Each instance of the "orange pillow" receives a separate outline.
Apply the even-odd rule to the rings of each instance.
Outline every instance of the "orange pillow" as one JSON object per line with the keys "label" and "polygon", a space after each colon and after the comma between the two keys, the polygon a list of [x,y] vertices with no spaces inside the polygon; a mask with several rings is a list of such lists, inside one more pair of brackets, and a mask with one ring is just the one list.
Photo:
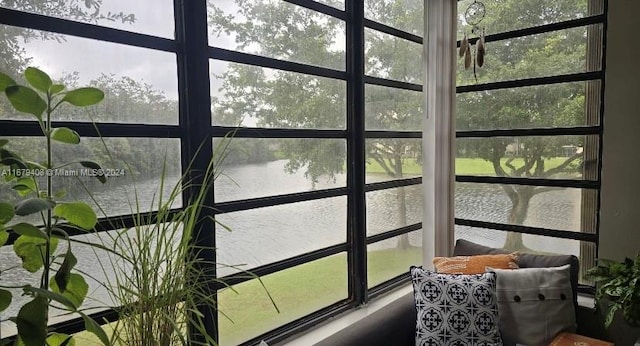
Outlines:
{"label": "orange pillow", "polygon": [[434,257],[433,262],[436,272],[440,273],[455,274],[480,274],[485,273],[487,267],[498,269],[518,269],[519,267],[517,263],[518,257],[516,253],[512,253],[510,254],[500,254],[484,255],[468,256],[446,257]]}

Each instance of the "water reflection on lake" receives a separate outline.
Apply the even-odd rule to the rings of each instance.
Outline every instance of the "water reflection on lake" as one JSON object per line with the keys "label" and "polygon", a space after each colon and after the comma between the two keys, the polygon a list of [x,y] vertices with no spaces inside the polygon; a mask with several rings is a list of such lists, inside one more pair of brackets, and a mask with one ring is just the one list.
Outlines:
{"label": "water reflection on lake", "polygon": [[[216,232],[218,262],[248,269],[346,241],[347,213],[347,198],[337,197],[231,213],[218,216],[219,221],[232,228],[231,233],[219,226]],[[218,202],[338,187],[345,187],[345,176],[325,177],[314,183],[300,171],[292,175],[284,171],[285,160],[264,163],[230,166],[216,183],[215,197]],[[458,184],[456,190],[456,217],[505,223],[510,202],[499,186],[484,184]],[[576,189],[561,190],[536,195],[532,200],[526,224],[543,227],[578,230],[580,191]],[[366,193],[368,235],[384,232],[402,226],[398,214],[398,188]],[[109,216],[130,213],[132,185],[122,179],[111,181],[109,188],[97,191],[93,196]],[[563,253],[578,253],[577,242],[524,235],[524,242],[528,247]],[[463,227],[456,227],[456,239],[461,237],[492,246],[502,246],[505,232],[486,230],[479,231]],[[404,187],[408,224],[422,222],[422,185]],[[76,246],[74,252],[78,260],[78,269],[91,273],[100,281],[104,279],[99,260],[90,248]],[[156,179],[140,180],[136,185],[141,206],[148,206],[157,195],[158,183]],[[5,285],[31,283],[36,285],[38,276],[19,270],[2,273],[1,282]],[[104,306],[108,301],[106,293],[93,282],[89,291],[99,300],[87,302],[86,306]],[[11,248],[7,246],[0,249],[0,266],[4,268],[18,262]],[[4,318],[15,315],[18,304],[14,304],[0,316]],[[389,180],[386,175],[369,175],[367,182]],[[368,246],[370,250],[390,246],[388,241]],[[2,323],[2,333],[10,332],[13,323]],[[416,234],[411,234],[410,243],[420,246],[420,240]],[[177,176],[167,179],[167,191],[178,180]],[[220,268],[220,276],[232,273],[232,269]],[[14,303],[24,299],[14,290]],[[88,201],[86,196],[77,196]]]}

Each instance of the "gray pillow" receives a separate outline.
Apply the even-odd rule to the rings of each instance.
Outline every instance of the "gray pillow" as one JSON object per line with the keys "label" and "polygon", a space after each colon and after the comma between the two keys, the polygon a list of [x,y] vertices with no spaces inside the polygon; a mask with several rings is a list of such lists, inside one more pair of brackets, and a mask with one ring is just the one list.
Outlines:
{"label": "gray pillow", "polygon": [[496,294],[498,302],[499,318],[499,327],[503,342],[505,346],[514,346],[520,344],[530,346],[547,346],[559,333],[564,332],[574,333],[576,329],[576,318],[575,311],[571,298],[571,288],[569,280],[570,272],[570,265],[565,265],[560,267],[544,268],[524,268],[512,270],[498,269],[488,269],[488,271],[496,273]]}
{"label": "gray pillow", "polygon": [[[538,268],[557,267],[568,264],[570,265],[570,278],[574,307],[577,307],[577,293],[579,270],[579,261],[577,257],[573,255],[540,255],[523,253],[519,253],[518,265],[522,268]],[[455,246],[453,256],[469,256],[483,254],[507,254],[513,252],[508,250],[493,248],[474,243],[463,239],[457,239]]]}

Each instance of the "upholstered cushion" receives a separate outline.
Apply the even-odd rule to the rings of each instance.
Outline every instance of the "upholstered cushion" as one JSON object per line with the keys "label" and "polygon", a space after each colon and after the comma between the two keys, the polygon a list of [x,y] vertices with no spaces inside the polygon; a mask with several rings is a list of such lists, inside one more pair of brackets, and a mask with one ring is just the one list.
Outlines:
{"label": "upholstered cushion", "polygon": [[513,253],[511,254],[499,254],[485,255],[467,256],[445,257],[435,257],[433,260],[434,267],[437,273],[460,274],[481,274],[486,272],[486,268],[507,269],[515,269],[519,268],[517,263],[518,259],[517,254]]}
{"label": "upholstered cushion", "polygon": [[565,265],[560,267],[544,268],[526,268],[515,270],[489,269],[497,274],[497,287],[496,291],[500,316],[500,330],[504,345],[513,346],[520,344],[530,346],[547,346],[560,332],[575,332],[576,328],[575,310],[571,299],[572,295],[570,280],[570,265]]}
{"label": "upholstered cushion", "polygon": [[435,273],[416,267],[411,267],[411,272],[417,313],[416,330],[416,345],[444,346],[455,345],[496,346],[502,345],[498,325],[498,315],[497,302],[495,294],[496,280],[495,273],[489,273],[469,275],[462,275]]}
{"label": "upholstered cushion", "polygon": [[[577,307],[577,293],[579,270],[579,261],[577,257],[572,255],[539,255],[523,253],[519,253],[518,264],[521,268],[535,268],[556,267],[568,264],[571,266],[570,273],[570,278],[573,295],[573,302],[575,307]],[[483,254],[500,254],[511,253],[511,251],[483,246],[463,239],[456,240],[453,256],[467,256]]]}

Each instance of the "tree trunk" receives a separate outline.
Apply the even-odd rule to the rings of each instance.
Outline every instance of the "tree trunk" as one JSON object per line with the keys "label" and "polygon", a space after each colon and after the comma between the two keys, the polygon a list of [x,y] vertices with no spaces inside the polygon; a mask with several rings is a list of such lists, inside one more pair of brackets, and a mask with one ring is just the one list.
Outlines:
{"label": "tree trunk", "polygon": [[[397,204],[398,221],[397,223],[398,227],[403,227],[407,225],[407,216],[406,205],[406,193],[404,187],[398,187],[397,192],[396,198]],[[404,149],[404,145],[400,145],[395,149],[394,162],[393,168],[398,179],[403,178],[402,155]],[[399,237],[397,247],[401,249],[406,249],[410,246],[408,234],[405,233]]]}
{"label": "tree trunk", "polygon": [[[405,187],[399,187],[397,193],[398,217],[398,226],[402,227],[407,225],[406,210],[406,196]],[[410,247],[409,238],[407,232],[399,237],[397,247],[402,249],[406,249]]]}
{"label": "tree trunk", "polygon": [[[516,196],[509,214],[508,223],[521,226],[526,218],[531,198],[533,197],[533,187],[529,186],[519,186],[514,188]],[[508,232],[505,241],[504,248],[506,249],[515,251],[520,250],[525,250],[526,248],[523,242],[522,233],[512,232]]]}

